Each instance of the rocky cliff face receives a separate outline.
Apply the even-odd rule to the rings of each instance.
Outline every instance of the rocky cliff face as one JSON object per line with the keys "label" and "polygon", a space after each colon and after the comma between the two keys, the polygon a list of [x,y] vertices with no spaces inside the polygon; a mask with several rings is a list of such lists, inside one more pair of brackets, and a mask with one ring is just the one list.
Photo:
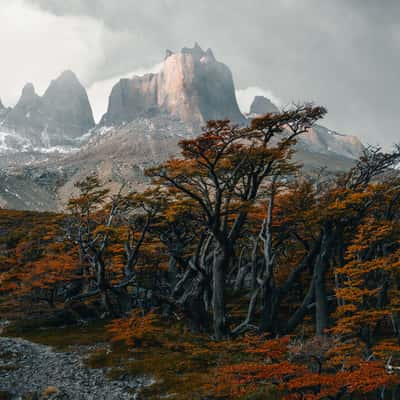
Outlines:
{"label": "rocky cliff face", "polygon": [[19,100],[13,109],[10,110],[2,124],[2,129],[11,133],[15,133],[15,138],[18,136],[30,140],[34,147],[41,145],[41,134],[44,129],[43,124],[43,117],[41,111],[41,99],[36,93],[34,86],[30,82],[24,86]]}
{"label": "rocky cliff face", "polygon": [[75,74],[70,71],[66,71],[58,78],[52,81],[42,98],[43,112],[47,117],[47,130],[51,134],[50,139],[53,143],[62,138],[66,140],[78,138],[92,128],[95,124],[91,107],[86,90],[81,84]]}
{"label": "rocky cliff face", "polygon": [[47,148],[55,146],[69,146],[73,144],[75,139],[80,137],[95,125],[91,108],[86,91],[77,78],[71,71],[66,71],[51,83],[42,97],[37,94],[33,85],[29,83],[23,89],[19,100],[15,107],[5,114],[0,124],[1,131],[11,137],[22,138],[28,141],[32,148],[42,147]]}
{"label": "rocky cliff face", "polygon": [[177,117],[191,129],[197,130],[209,120],[214,119],[229,119],[236,123],[244,123],[245,120],[239,109],[236,99],[232,74],[228,67],[216,60],[211,50],[203,51],[197,43],[193,48],[184,48],[181,52],[174,54],[168,50],[162,70],[159,74],[149,74],[142,77],[121,80],[113,89],[109,99],[108,111],[104,116],[101,124],[108,126],[132,121],[136,118],[161,114]]}
{"label": "rocky cliff face", "polygon": [[109,98],[108,112],[102,117],[101,125],[110,126],[117,125],[128,122],[145,115],[157,109],[157,75],[153,74],[148,74],[142,77],[135,77],[132,79],[121,79],[113,88]]}
{"label": "rocky cliff face", "polygon": [[[193,48],[184,48],[178,53],[167,52],[161,72],[122,80],[116,83],[109,98],[108,110],[98,126],[94,126],[92,112],[86,92],[72,72],[65,72],[51,83],[42,97],[37,94],[32,84],[26,85],[16,106],[12,109],[0,105],[0,207],[21,209],[54,211],[62,209],[74,192],[74,183],[93,173],[97,173],[102,181],[115,193],[124,181],[132,190],[143,190],[149,182],[143,173],[145,169],[179,154],[178,142],[189,135],[199,133],[201,127],[210,119],[229,119],[235,123],[245,125],[254,116],[280,111],[269,99],[261,96],[255,98],[249,115],[245,118],[240,111],[236,99],[232,75],[228,67],[216,60],[211,50],[204,51],[196,44]],[[321,126],[316,126],[303,135],[298,144],[295,159],[310,171],[326,166],[330,172],[343,171],[351,166],[363,147],[358,138],[338,134]]]}

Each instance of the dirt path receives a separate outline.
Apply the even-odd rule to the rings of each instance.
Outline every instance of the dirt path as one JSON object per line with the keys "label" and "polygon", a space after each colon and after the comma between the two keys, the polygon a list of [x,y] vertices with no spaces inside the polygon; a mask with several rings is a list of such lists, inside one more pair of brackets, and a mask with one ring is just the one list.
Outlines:
{"label": "dirt path", "polygon": [[138,378],[125,381],[109,381],[105,376],[105,370],[88,368],[83,365],[81,356],[74,352],[64,353],[55,351],[50,347],[15,338],[0,337],[0,391],[13,393],[15,400],[28,393],[42,393],[46,388],[54,387],[59,390],[59,394],[53,394],[47,398],[69,400],[90,400],[137,399],[140,388],[149,383],[147,378]]}

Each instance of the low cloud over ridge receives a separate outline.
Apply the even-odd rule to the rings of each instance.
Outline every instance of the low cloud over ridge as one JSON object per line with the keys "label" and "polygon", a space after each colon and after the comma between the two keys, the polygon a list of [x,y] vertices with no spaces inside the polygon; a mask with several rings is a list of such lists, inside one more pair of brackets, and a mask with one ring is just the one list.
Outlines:
{"label": "low cloud over ridge", "polygon": [[[295,101],[313,101],[328,107],[329,113],[325,122],[334,129],[359,136],[366,142],[389,144],[397,140],[399,86],[397,77],[400,66],[400,29],[398,25],[400,14],[400,2],[389,0],[383,5],[373,0],[338,0],[334,2],[279,0],[272,2],[257,0],[249,2],[177,0],[148,0],[145,4],[137,0],[121,0],[114,2],[103,0],[72,0],[61,2],[57,0],[0,0],[1,12],[16,6],[22,12],[14,14],[14,20],[23,21],[23,8],[31,15],[39,13],[45,22],[28,26],[32,35],[25,32],[27,40],[16,40],[21,36],[21,28],[18,22],[15,28],[1,28],[3,39],[3,51],[11,61],[6,62],[16,67],[19,77],[25,59],[25,80],[44,80],[51,70],[73,68],[88,87],[97,81],[103,81],[147,65],[159,63],[166,48],[178,49],[197,41],[205,47],[213,47],[217,58],[231,66],[238,89],[257,86],[270,90],[286,104]],[[0,97],[7,97],[14,88],[4,77],[0,84]],[[20,57],[27,49],[30,56],[36,51],[40,56],[26,62],[27,57]],[[41,25],[49,29],[46,37],[37,36]],[[13,85],[19,89],[21,77]],[[74,42],[78,36],[83,43]],[[11,69],[3,69],[4,76]],[[14,35],[17,39],[5,40]]]}

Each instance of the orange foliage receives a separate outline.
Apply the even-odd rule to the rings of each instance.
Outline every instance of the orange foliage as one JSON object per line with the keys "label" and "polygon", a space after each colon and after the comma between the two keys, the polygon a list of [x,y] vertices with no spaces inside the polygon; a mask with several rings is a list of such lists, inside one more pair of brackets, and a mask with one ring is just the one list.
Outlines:
{"label": "orange foliage", "polygon": [[159,319],[157,315],[153,312],[144,315],[143,316],[139,310],[134,310],[129,317],[114,320],[106,327],[111,337],[111,342],[124,342],[130,346],[143,346],[147,344],[153,344],[159,341],[158,336],[162,334],[163,330],[157,326]]}
{"label": "orange foliage", "polygon": [[316,400],[339,399],[343,396],[353,394],[364,395],[399,382],[399,378],[389,373],[386,368],[385,364],[379,361],[368,361],[361,358],[349,359],[338,367],[333,363],[336,346],[334,341],[323,338],[317,338],[303,343],[294,341],[288,337],[270,340],[257,338],[245,339],[246,346],[250,346],[244,351],[250,355],[247,361],[243,361],[238,364],[217,368],[215,382],[209,387],[218,398],[226,398],[239,399],[246,395],[259,393],[263,387],[274,387],[276,391],[280,393],[283,399],[291,400],[304,399]]}

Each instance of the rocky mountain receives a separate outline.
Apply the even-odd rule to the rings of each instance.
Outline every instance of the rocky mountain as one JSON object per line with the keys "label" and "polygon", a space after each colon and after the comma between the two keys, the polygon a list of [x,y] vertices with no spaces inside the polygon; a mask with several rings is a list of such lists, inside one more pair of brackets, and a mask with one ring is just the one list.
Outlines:
{"label": "rocky mountain", "polygon": [[[316,124],[299,138],[298,148],[315,153],[340,156],[351,159],[357,158],[363,149],[364,147],[360,140],[354,136],[344,135],[331,130],[323,126]],[[253,118],[262,115],[279,112],[279,108],[267,98],[262,96],[256,96],[252,104],[248,118]]]}
{"label": "rocky mountain", "polygon": [[3,142],[3,149],[8,145],[11,150],[16,147],[11,144],[17,141],[23,148],[19,150],[32,151],[39,148],[45,150],[57,146],[76,146],[77,141],[95,125],[91,108],[86,91],[72,71],[65,71],[56,79],[52,81],[43,96],[38,96],[32,83],[26,84],[22,91],[20,98],[15,107],[3,113],[0,123],[0,129]]}
{"label": "rocky mountain", "polygon": [[108,126],[128,122],[140,117],[156,115],[162,113],[180,119],[191,131],[198,131],[206,121],[214,119],[229,119],[234,122],[242,124],[246,122],[239,108],[236,98],[232,74],[229,68],[224,64],[216,60],[211,49],[204,52],[196,42],[194,48],[184,48],[178,53],[167,52],[163,67],[160,73],[120,80],[113,88],[110,96],[108,110],[102,120],[101,125]]}
{"label": "rocky mountain", "polygon": [[261,115],[271,113],[275,113],[279,112],[279,108],[274,104],[267,98],[263,96],[256,96],[253,101],[250,108],[250,112],[249,114],[250,116],[254,116]]}
{"label": "rocky mountain", "polygon": [[[50,211],[62,209],[75,190],[74,183],[95,171],[113,192],[125,182],[130,189],[141,190],[149,183],[143,172],[147,168],[179,154],[178,140],[199,133],[206,120],[227,118],[238,124],[245,125],[255,116],[279,111],[278,107],[265,97],[259,96],[255,98],[248,115],[242,114],[238,106],[232,74],[228,67],[217,60],[211,50],[203,51],[197,43],[193,48],[185,48],[175,54],[168,50],[160,73],[123,79],[116,83],[111,92],[107,111],[98,125],[94,124],[92,112],[86,91],[72,72],[65,72],[51,83],[43,96],[39,96],[31,84],[25,85],[20,99],[13,109],[0,106],[0,207]],[[333,172],[349,168],[364,146],[357,138],[339,134],[321,126],[316,126],[303,135],[297,146],[296,159],[310,171],[324,165]]]}
{"label": "rocky mountain", "polygon": [[335,154],[352,159],[356,159],[360,154],[364,148],[364,146],[358,138],[354,136],[340,134],[340,133],[333,131],[323,126],[316,124],[300,138],[299,145],[315,153],[331,154]]}

